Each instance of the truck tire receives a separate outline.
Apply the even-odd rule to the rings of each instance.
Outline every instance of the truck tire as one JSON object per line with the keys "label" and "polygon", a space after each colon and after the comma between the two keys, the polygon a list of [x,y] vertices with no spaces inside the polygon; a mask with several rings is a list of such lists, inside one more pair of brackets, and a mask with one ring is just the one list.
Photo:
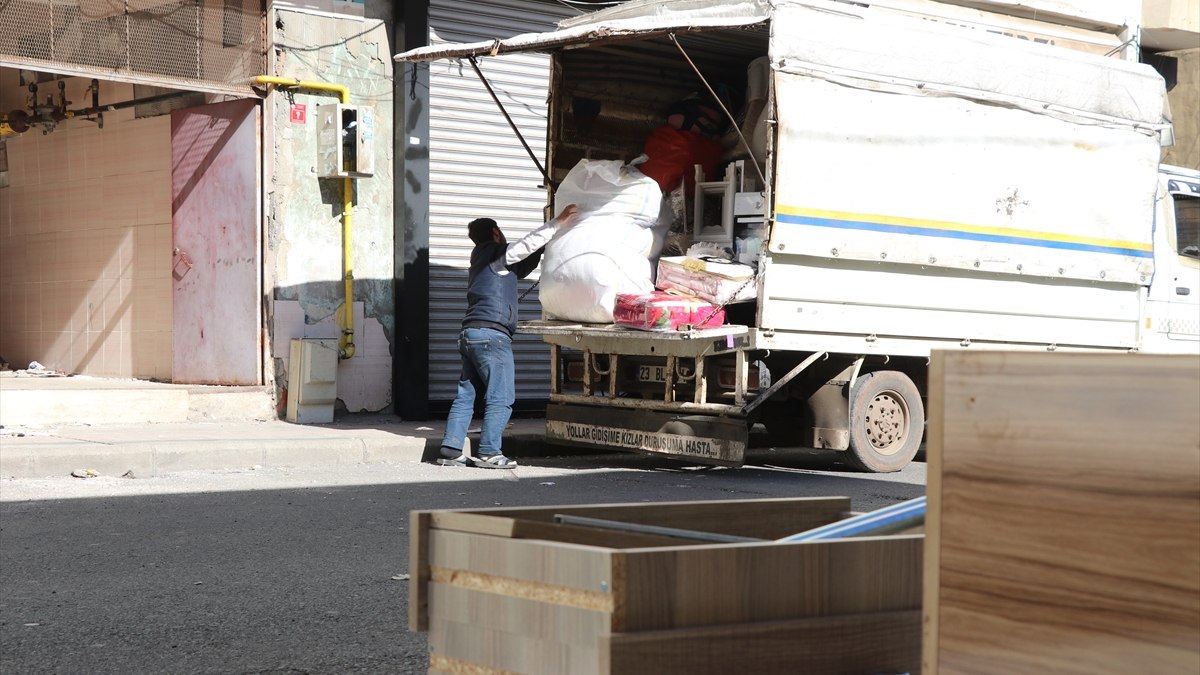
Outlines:
{"label": "truck tire", "polygon": [[849,411],[850,446],[846,458],[850,464],[863,471],[883,473],[899,471],[910,463],[919,449],[924,430],[925,414],[919,391],[908,375],[898,371],[875,371],[859,377],[850,396]]}

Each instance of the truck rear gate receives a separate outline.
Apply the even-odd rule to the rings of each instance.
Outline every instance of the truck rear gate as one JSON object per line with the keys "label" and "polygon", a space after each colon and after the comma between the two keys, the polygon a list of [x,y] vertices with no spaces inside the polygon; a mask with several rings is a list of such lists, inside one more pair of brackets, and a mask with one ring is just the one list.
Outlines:
{"label": "truck rear gate", "polygon": [[551,346],[551,389],[547,417],[547,439],[575,446],[642,451],[733,467],[742,464],[748,438],[747,404],[753,402],[758,385],[757,372],[748,361],[753,344],[750,328],[740,325],[665,333],[633,331],[613,325],[592,325],[550,321],[522,322],[520,332],[540,334]]}
{"label": "truck rear gate", "polygon": [[589,405],[551,403],[547,408],[547,440],[572,446],[628,450],[698,460],[706,464],[739,466],[743,463],[748,441],[748,426],[745,419],[704,415],[692,415],[639,409],[635,410]]}

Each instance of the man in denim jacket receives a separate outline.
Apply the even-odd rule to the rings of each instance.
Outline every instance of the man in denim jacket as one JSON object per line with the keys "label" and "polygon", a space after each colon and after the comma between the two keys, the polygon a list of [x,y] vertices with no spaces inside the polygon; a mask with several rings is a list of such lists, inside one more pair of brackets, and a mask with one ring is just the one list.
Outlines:
{"label": "man in denim jacket", "polygon": [[[512,469],[518,464],[501,453],[502,433],[510,418],[515,397],[515,367],[512,349],[512,338],[517,326],[518,301],[517,281],[526,277],[537,267],[545,246],[559,230],[573,226],[578,219],[577,207],[573,204],[568,206],[554,219],[531,232],[517,242],[509,244],[495,221],[487,217],[469,222],[468,235],[475,245],[471,254],[467,293],[468,305],[458,343],[463,365],[456,396],[450,410],[438,462],[443,465],[473,465],[485,468]],[[484,398],[484,411],[479,445],[473,459],[462,452],[468,427],[473,417],[475,397],[480,392]]]}

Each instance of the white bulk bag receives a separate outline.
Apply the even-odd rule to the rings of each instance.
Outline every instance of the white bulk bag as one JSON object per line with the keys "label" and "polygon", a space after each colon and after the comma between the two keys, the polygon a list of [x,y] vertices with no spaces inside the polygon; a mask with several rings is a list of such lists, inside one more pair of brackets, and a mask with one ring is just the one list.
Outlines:
{"label": "white bulk bag", "polygon": [[653,290],[651,263],[644,253],[623,242],[641,234],[651,234],[650,230],[627,224],[622,225],[605,218],[584,220],[558,236],[548,245],[543,259],[539,296],[546,318],[591,323],[611,323],[617,293],[644,293]]}
{"label": "white bulk bag", "polygon": [[616,216],[643,227],[653,227],[659,219],[663,195],[656,181],[646,176],[636,169],[617,160],[596,160],[582,159],[571,170],[557,189],[555,195],[556,208],[560,209],[569,204],[576,204],[586,217]]}
{"label": "white bulk bag", "polygon": [[672,215],[656,182],[619,161],[583,159],[573,168],[555,193],[555,205],[558,213],[568,204],[577,204],[581,216],[575,226],[559,234],[548,244],[543,259],[539,294],[545,318],[592,323],[611,323],[617,293],[645,293],[653,290],[654,261],[660,252]]}

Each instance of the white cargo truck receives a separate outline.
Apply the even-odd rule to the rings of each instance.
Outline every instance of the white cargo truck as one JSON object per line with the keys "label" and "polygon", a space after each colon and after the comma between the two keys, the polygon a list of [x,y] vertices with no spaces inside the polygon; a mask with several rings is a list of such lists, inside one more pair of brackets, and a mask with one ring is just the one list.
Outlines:
{"label": "white cargo truck", "polygon": [[[553,364],[546,437],[564,444],[654,453],[715,465],[741,465],[755,423],[787,443],[844,452],[847,462],[866,471],[896,471],[912,461],[923,439],[927,364],[934,349],[1200,353],[1200,173],[1159,166],[1165,84],[1152,68],[1122,58],[1129,32],[1109,18],[1037,20],[939,2],[859,2],[764,0],[634,2],[561,22],[557,31],[474,44],[432,45],[399,55],[396,59],[486,58],[520,50],[552,53],[547,157],[548,192],[583,158],[632,160],[670,102],[723,88],[746,93],[738,110],[729,167],[719,176],[700,176],[686,224],[692,238],[739,245],[758,243],[755,300],[727,304],[725,326],[657,334],[614,326],[541,321],[522,324],[550,344]],[[1036,3],[985,3],[1010,8]]]}

